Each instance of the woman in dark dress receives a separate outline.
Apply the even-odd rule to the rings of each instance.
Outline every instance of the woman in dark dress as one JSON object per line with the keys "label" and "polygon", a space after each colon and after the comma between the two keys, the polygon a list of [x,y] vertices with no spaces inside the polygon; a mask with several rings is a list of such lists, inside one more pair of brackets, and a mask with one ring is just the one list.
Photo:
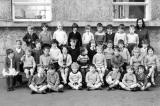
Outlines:
{"label": "woman in dark dress", "polygon": [[139,47],[142,47],[142,42],[143,40],[147,40],[149,43],[150,45],[149,32],[148,34],[148,29],[146,29],[144,20],[142,19],[144,18],[138,18],[136,24],[136,29],[137,27],[136,32],[138,34],[139,38]]}

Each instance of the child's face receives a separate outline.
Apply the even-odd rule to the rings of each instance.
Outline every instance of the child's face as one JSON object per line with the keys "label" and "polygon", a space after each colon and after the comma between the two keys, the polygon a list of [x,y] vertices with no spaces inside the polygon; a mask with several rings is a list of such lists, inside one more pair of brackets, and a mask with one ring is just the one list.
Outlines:
{"label": "child's face", "polygon": [[112,33],[112,29],[107,29],[108,34],[109,33]]}
{"label": "child's face", "polygon": [[90,29],[86,29],[86,32],[90,32]]}
{"label": "child's face", "polygon": [[114,55],[117,56],[119,55],[119,51],[118,50],[114,50]]}
{"label": "child's face", "polygon": [[31,52],[30,51],[26,51],[26,55],[29,56],[31,56]]}
{"label": "child's face", "polygon": [[73,66],[72,69],[73,73],[77,73],[78,69],[77,67]]}
{"label": "child's face", "polygon": [[108,43],[107,46],[108,48],[112,48],[113,44],[112,46],[112,43]]}
{"label": "child's face", "polygon": [[148,50],[148,55],[150,55],[150,56],[154,54],[153,50],[151,49]]}
{"label": "child's face", "polygon": [[103,27],[97,27],[97,31],[100,32],[104,31],[103,30]]}
{"label": "child's face", "polygon": [[148,44],[142,44],[143,49],[144,48],[147,48],[148,46]]}
{"label": "child's face", "polygon": [[14,53],[11,53],[7,56],[12,59],[14,57]]}
{"label": "child's face", "polygon": [[41,43],[37,43],[36,46],[36,48],[41,48]]}
{"label": "child's face", "polygon": [[124,29],[119,28],[118,31],[119,33],[123,33],[124,31]]}
{"label": "child's face", "polygon": [[133,70],[130,68],[128,68],[127,71],[127,73],[132,74],[133,74]]}
{"label": "child's face", "polygon": [[63,48],[62,51],[63,54],[67,54],[68,50],[67,52],[67,48]]}
{"label": "child's face", "polygon": [[43,50],[43,51],[45,55],[49,55],[49,52],[50,50],[46,48],[46,49]]}
{"label": "child's face", "polygon": [[47,31],[48,28],[47,27],[43,27],[42,29],[43,31]]}
{"label": "child's face", "polygon": [[33,33],[33,29],[31,27],[27,27],[29,28],[27,29],[29,34],[32,34]]}
{"label": "child's face", "polygon": [[144,69],[141,67],[139,67],[139,70],[138,70],[140,74],[143,73],[144,73]]}
{"label": "child's face", "polygon": [[60,24],[57,24],[57,28],[60,30],[62,30],[63,27],[62,24],[58,23]]}
{"label": "child's face", "polygon": [[49,71],[52,75],[53,74],[55,73],[55,69],[49,69]]}
{"label": "child's face", "polygon": [[77,28],[73,28],[73,32],[77,32]]}
{"label": "child's face", "polygon": [[117,67],[113,67],[113,71],[118,72],[119,68]]}
{"label": "child's face", "polygon": [[19,48],[19,50],[22,46],[20,42],[17,42],[17,48]]}
{"label": "child's face", "polygon": [[38,70],[38,74],[43,75],[44,71],[45,70],[41,67],[39,67]]}
{"label": "child's face", "polygon": [[134,50],[134,56],[138,57],[139,55],[139,51],[138,50]]}
{"label": "child's face", "polygon": [[56,48],[57,46],[56,42],[55,44],[54,42],[52,45],[53,48]]}
{"label": "child's face", "polygon": [[102,53],[102,49],[101,48],[97,48],[97,53]]}
{"label": "child's face", "polygon": [[135,31],[135,28],[131,27],[130,29],[129,27],[129,32],[132,33],[136,32]]}
{"label": "child's face", "polygon": [[142,27],[143,22],[141,21],[143,20],[139,20],[138,23],[139,27]]}
{"label": "child's face", "polygon": [[83,55],[87,55],[88,53],[87,49],[85,49],[85,51],[81,54]]}
{"label": "child's face", "polygon": [[90,70],[93,74],[96,70],[94,69],[96,68],[91,66],[90,69]]}
{"label": "child's face", "polygon": [[118,44],[119,49],[120,48],[123,48],[124,46],[124,44],[120,44],[122,43]]}
{"label": "child's face", "polygon": [[97,45],[95,43],[91,43],[91,47],[95,47]]}
{"label": "child's face", "polygon": [[76,46],[76,41],[72,40],[70,42],[71,47],[72,46]]}

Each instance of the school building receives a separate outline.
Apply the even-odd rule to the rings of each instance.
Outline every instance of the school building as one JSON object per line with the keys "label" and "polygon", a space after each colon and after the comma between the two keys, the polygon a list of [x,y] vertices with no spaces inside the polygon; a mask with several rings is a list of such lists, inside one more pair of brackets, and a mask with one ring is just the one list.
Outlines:
{"label": "school building", "polygon": [[32,25],[36,27],[37,34],[41,31],[40,26],[42,22],[47,22],[50,27],[49,31],[55,31],[56,27],[56,21],[62,21],[65,29],[67,33],[71,31],[71,26],[73,22],[77,22],[80,27],[80,32],[83,33],[85,24],[90,24],[93,28],[93,32],[95,31],[95,27],[98,22],[102,22],[105,27],[108,24],[113,24],[115,27],[121,23],[125,24],[127,26],[131,24],[136,24],[136,18],[143,17],[149,30],[150,34],[151,44],[155,49],[157,54],[160,55],[160,26],[160,0],[0,0],[0,59],[0,67],[4,61],[5,52],[6,48],[11,48],[15,47],[15,41],[18,39],[22,39],[26,32],[26,28],[28,25]]}

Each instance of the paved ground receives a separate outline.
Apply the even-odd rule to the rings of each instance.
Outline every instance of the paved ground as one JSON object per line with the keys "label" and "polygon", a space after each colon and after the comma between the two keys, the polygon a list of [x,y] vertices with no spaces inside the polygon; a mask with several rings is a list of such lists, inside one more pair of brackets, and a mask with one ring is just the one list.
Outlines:
{"label": "paved ground", "polygon": [[7,92],[5,89],[5,81],[2,79],[0,79],[0,106],[160,106],[160,89],[159,87],[153,88],[149,91],[139,92],[131,92],[119,90],[113,91],[108,91],[104,90],[98,91],[85,91],[87,90],[78,91],[68,90],[63,93],[54,93],[42,95],[38,94],[34,95],[31,95],[29,89],[27,88],[19,88],[12,92]]}

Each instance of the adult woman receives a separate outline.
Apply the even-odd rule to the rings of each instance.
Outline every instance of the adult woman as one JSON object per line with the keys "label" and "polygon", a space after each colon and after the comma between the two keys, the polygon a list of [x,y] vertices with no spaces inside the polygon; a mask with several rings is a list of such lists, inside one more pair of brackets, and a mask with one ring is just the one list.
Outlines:
{"label": "adult woman", "polygon": [[136,29],[137,27],[136,32],[138,34],[139,38],[139,47],[142,47],[142,42],[143,40],[147,40],[149,43],[150,45],[149,32],[148,34],[148,29],[146,29],[144,20],[142,19],[144,18],[138,18],[136,22]]}

